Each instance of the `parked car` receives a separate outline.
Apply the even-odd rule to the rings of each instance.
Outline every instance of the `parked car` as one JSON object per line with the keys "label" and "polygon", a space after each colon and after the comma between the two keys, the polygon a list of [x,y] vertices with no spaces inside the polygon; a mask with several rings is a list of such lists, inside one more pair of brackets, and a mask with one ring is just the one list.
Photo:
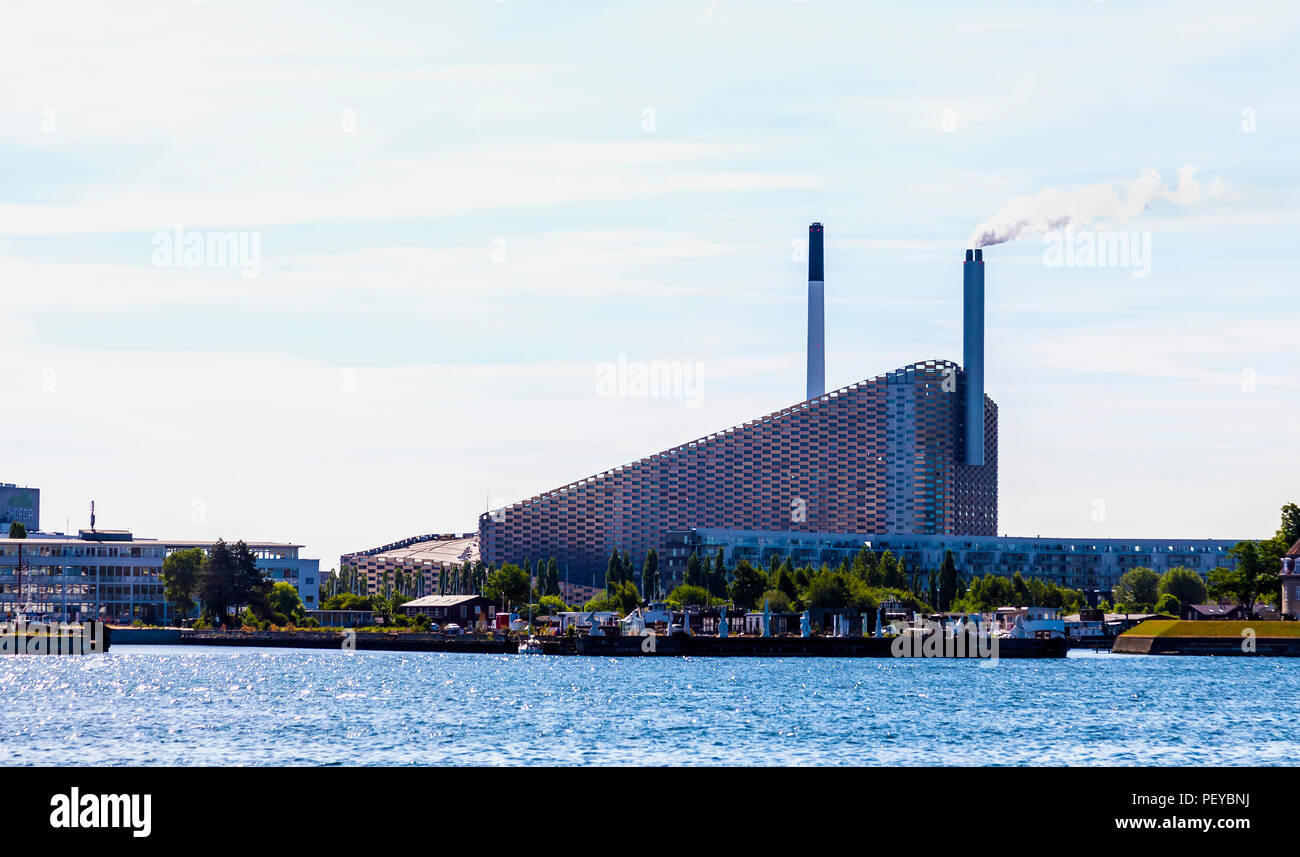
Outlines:
{"label": "parked car", "polygon": [[451,635],[458,635],[462,633],[462,629],[461,626],[455,623],[449,623],[444,627],[444,632]]}

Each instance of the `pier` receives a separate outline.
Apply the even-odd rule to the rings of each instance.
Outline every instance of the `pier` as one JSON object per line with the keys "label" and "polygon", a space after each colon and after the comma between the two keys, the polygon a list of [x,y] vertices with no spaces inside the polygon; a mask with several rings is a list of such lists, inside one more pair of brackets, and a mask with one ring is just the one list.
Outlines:
{"label": "pier", "polygon": [[[577,654],[597,656],[689,656],[722,657],[898,657],[896,646],[897,638],[885,637],[782,636],[771,637],[751,636],[713,636],[676,634],[671,636],[648,637],[628,636],[587,636],[576,638]],[[996,651],[998,658],[1062,658],[1068,656],[1069,642],[1063,639],[1023,639],[999,638]],[[910,653],[902,657],[981,658],[980,649],[973,640],[957,654],[950,653],[931,655],[925,653],[919,639]]]}

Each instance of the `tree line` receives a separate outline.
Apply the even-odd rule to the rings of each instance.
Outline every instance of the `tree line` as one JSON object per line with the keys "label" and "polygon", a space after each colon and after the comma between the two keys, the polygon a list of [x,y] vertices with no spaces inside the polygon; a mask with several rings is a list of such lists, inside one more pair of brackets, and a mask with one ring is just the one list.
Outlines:
{"label": "tree line", "polygon": [[[773,611],[800,610],[810,606],[843,607],[873,610],[886,601],[901,602],[908,611],[987,612],[1008,605],[1053,607],[1067,614],[1088,605],[1083,592],[1021,573],[967,577],[958,570],[952,552],[947,550],[938,570],[913,569],[887,549],[879,555],[865,545],[850,559],[842,559],[837,565],[800,563],[788,555],[771,554],[765,567],[743,559],[728,567],[723,549],[689,555],[680,585],[666,592],[658,554],[653,548],[644,555],[639,572],[627,551],[614,548],[607,559],[603,593],[581,605],[567,605],[561,597],[559,565],[555,557],[496,565],[477,560],[442,569],[436,584],[437,594],[481,594],[502,608],[543,613],[572,608],[629,611],[645,601],[664,600],[678,607],[730,603],[741,609],[761,609],[765,601]],[[1147,568],[1129,569],[1111,594],[1115,608],[1127,612],[1166,612],[1176,616],[1184,605],[1222,596],[1249,608],[1262,599],[1276,601],[1280,593],[1277,577],[1281,557],[1300,536],[1300,509],[1293,503],[1282,508],[1282,525],[1271,540],[1239,543],[1230,551],[1237,563],[1236,569],[1215,568],[1205,580],[1193,569],[1175,567],[1162,576]],[[422,570],[385,572],[378,594],[389,601],[426,595]],[[321,599],[348,593],[366,596],[365,576],[347,567],[323,581]]]}
{"label": "tree line", "polygon": [[1146,567],[1136,567],[1124,573],[1113,592],[1114,608],[1122,612],[1154,612],[1179,617],[1187,605],[1203,603],[1210,599],[1239,605],[1251,614],[1259,603],[1278,605],[1281,599],[1280,578],[1281,560],[1291,546],[1300,541],[1300,506],[1289,502],[1282,507],[1280,526],[1271,539],[1238,542],[1228,552],[1235,561],[1234,568],[1219,566],[1211,569],[1204,579],[1194,569],[1175,567],[1161,575]]}
{"label": "tree line", "polygon": [[287,625],[304,619],[304,610],[296,588],[287,582],[272,583],[265,571],[259,568],[253,551],[241,540],[232,545],[219,538],[209,549],[195,548],[175,551],[164,558],[160,576],[164,589],[164,597],[179,617],[187,617],[201,607],[200,618],[206,623],[228,626],[232,624]]}

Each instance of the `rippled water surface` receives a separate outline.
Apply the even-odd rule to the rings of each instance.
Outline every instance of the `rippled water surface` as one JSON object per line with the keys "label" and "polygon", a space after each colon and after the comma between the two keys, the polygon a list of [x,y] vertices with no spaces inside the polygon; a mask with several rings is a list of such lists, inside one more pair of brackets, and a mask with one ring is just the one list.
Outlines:
{"label": "rippled water surface", "polygon": [[1004,661],[990,669],[967,662],[877,659],[622,659],[136,646],[122,645],[101,657],[8,656],[0,660],[0,756],[17,764],[612,764],[638,762],[657,764],[1293,764],[1300,752],[1300,661],[1281,659],[1112,656],[1077,653],[1057,661]]}

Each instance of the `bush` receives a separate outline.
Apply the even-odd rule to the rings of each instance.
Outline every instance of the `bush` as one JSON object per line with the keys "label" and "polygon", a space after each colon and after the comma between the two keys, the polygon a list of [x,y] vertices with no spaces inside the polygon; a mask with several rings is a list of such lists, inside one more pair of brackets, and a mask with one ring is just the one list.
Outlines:
{"label": "bush", "polygon": [[767,601],[770,612],[792,612],[793,608],[793,603],[787,594],[778,589],[772,589],[763,593],[756,608],[761,611],[763,600]]}
{"label": "bush", "polygon": [[1158,588],[1159,594],[1172,596],[1179,602],[1179,606],[1191,604],[1204,603],[1207,597],[1207,588],[1205,582],[1197,572],[1189,568],[1178,566],[1167,571],[1160,577]]}
{"label": "bush", "polygon": [[539,599],[538,608],[539,615],[553,615],[568,610],[567,606],[559,596],[549,595],[544,595]]}
{"label": "bush", "polygon": [[351,593],[340,593],[325,600],[322,605],[322,609],[331,610],[372,610],[376,608],[370,596],[361,596]]}
{"label": "bush", "polygon": [[1134,567],[1122,575],[1113,592],[1114,601],[1121,607],[1121,612],[1141,612],[1151,609],[1158,599],[1160,578],[1153,570],[1143,567]]}
{"label": "bush", "polygon": [[689,606],[710,606],[715,600],[709,594],[707,590],[702,587],[686,584],[678,586],[670,592],[665,600],[670,604],[679,608]]}
{"label": "bush", "polygon": [[1181,605],[1179,599],[1169,592],[1161,595],[1155,606],[1155,612],[1160,614],[1178,618],[1181,612]]}

